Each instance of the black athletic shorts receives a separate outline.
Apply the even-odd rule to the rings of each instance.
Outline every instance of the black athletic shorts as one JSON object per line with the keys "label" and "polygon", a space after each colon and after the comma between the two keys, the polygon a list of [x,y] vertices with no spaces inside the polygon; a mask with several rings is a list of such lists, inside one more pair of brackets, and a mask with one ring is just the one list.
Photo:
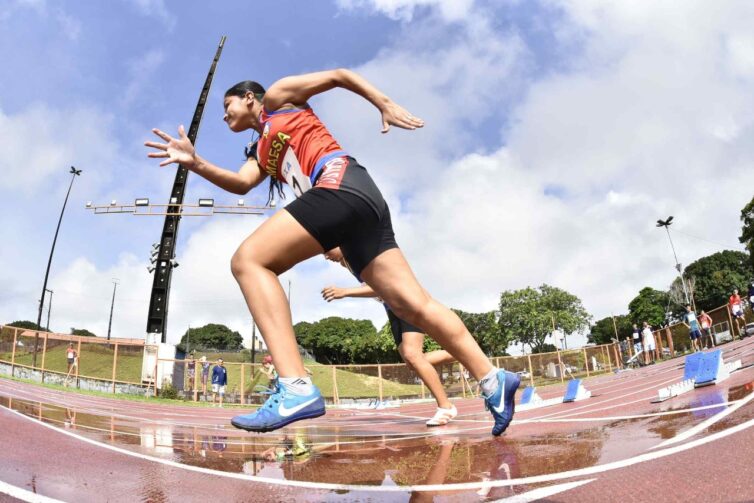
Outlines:
{"label": "black athletic shorts", "polygon": [[390,324],[392,333],[397,347],[401,346],[402,340],[402,334],[408,332],[416,332],[421,334],[425,333],[421,329],[396,316],[394,312],[391,309],[387,308],[386,309]]}
{"label": "black athletic shorts", "polygon": [[389,209],[380,192],[365,169],[350,156],[340,189],[321,188],[316,185],[284,208],[319,242],[325,252],[339,246],[355,275],[359,278],[362,270],[375,258],[385,251],[398,247],[394,234]]}

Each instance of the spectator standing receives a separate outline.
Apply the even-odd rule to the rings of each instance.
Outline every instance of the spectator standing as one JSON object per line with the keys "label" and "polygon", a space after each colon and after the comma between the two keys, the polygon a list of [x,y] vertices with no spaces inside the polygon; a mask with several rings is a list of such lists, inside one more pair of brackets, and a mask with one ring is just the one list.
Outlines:
{"label": "spectator standing", "polygon": [[263,359],[263,363],[261,369],[262,373],[268,378],[268,388],[272,390],[276,389],[278,385],[278,375],[273,362],[271,355],[265,355]]}
{"label": "spectator standing", "polygon": [[201,377],[202,389],[203,394],[206,400],[207,389],[207,385],[211,364],[207,360],[206,356],[203,355],[200,360],[201,365],[202,369]]}
{"label": "spectator standing", "polygon": [[737,289],[734,289],[733,294],[729,298],[729,305],[732,317],[735,321],[736,326],[739,336],[743,336],[743,333],[741,325],[744,315],[743,307],[742,303],[741,298]]}
{"label": "spectator standing", "polygon": [[68,346],[66,351],[67,361],[68,368],[66,369],[69,375],[71,371],[77,364],[77,360],[78,356],[77,352],[74,348],[72,341]]}
{"label": "spectator standing", "polygon": [[[713,323],[711,317],[703,310],[702,310],[698,319],[701,326],[701,330],[703,337],[709,337],[711,345],[710,347],[715,347],[714,337],[711,330],[712,324]],[[706,350],[707,348],[706,342],[704,344]]]}
{"label": "spectator standing", "polygon": [[696,313],[692,309],[691,305],[686,305],[686,313],[684,316],[684,322],[688,325],[689,329],[689,334],[694,352],[701,351],[700,338],[701,340],[701,333],[699,323],[697,319]]}
{"label": "spectator standing", "polygon": [[637,324],[633,324],[633,329],[632,338],[633,346],[635,354],[639,354],[643,351],[640,331]]}
{"label": "spectator standing", "polygon": [[653,334],[651,328],[646,321],[643,324],[642,335],[644,348],[645,364],[649,364],[650,362],[654,362],[656,348]]}
{"label": "spectator standing", "polygon": [[192,352],[189,359],[187,363],[187,370],[189,391],[193,391],[195,383],[195,373],[196,365],[195,354]]}
{"label": "spectator standing", "polygon": [[212,371],[212,391],[213,395],[212,400],[214,406],[218,394],[219,396],[219,407],[223,408],[223,403],[227,382],[227,370],[224,366],[224,362],[222,358],[218,358],[217,362]]}

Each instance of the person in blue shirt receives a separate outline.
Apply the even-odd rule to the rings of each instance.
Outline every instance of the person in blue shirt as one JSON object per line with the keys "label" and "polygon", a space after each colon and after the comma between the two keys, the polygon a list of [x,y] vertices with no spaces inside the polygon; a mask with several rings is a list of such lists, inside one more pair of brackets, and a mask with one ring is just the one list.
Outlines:
{"label": "person in blue shirt", "polygon": [[691,305],[686,305],[686,313],[684,316],[684,320],[689,328],[689,334],[694,352],[701,351],[701,332],[699,323],[696,314],[693,310]]}
{"label": "person in blue shirt", "polygon": [[219,395],[219,407],[223,407],[223,400],[227,383],[227,370],[224,366],[223,358],[219,358],[216,365],[213,367],[212,374],[212,391],[213,395],[212,399],[214,407],[218,393]]}

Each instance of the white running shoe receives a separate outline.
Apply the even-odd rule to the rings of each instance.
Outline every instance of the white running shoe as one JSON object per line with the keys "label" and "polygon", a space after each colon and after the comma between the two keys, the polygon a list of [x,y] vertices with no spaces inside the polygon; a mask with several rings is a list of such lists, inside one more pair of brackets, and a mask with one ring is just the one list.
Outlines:
{"label": "white running shoe", "polygon": [[447,409],[438,407],[434,416],[425,423],[428,427],[445,425],[457,416],[458,412],[455,406],[451,404],[451,408]]}

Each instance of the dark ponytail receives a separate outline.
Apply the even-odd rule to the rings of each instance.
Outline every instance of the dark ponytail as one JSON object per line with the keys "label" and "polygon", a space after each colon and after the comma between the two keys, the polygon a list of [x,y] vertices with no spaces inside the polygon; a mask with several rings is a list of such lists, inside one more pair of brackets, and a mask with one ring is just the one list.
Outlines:
{"label": "dark ponytail", "polygon": [[[224,97],[232,96],[243,97],[250,92],[261,102],[266,91],[262,85],[257,82],[248,80],[237,83],[226,91]],[[268,206],[273,200],[276,191],[280,199],[285,199],[282,184],[273,173],[270,177],[270,182],[267,204]],[[246,158],[256,157],[256,141],[252,141],[245,149]]]}

